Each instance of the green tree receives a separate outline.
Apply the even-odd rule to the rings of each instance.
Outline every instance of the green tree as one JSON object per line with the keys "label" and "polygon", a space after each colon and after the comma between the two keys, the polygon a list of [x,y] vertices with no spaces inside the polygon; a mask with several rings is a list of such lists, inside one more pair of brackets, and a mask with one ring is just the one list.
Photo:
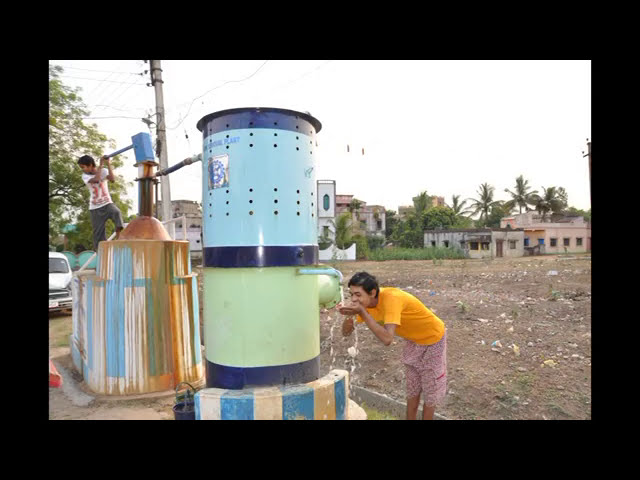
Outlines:
{"label": "green tree", "polygon": [[534,203],[535,197],[537,190],[531,191],[531,187],[528,185],[528,181],[523,179],[523,175],[516,178],[516,183],[514,191],[507,189],[503,190],[510,194],[512,198],[506,204],[510,209],[517,207],[519,208],[519,213],[522,214],[522,208],[525,207],[525,212],[531,210],[528,205]]}
{"label": "green tree", "polygon": [[458,228],[468,228],[474,223],[471,219],[466,216],[470,212],[464,208],[468,200],[460,201],[460,195],[452,195],[452,203],[451,208],[455,215],[456,220],[453,227]]}
{"label": "green tree", "polygon": [[419,217],[413,212],[411,212],[404,221],[400,221],[391,236],[391,240],[398,246],[405,248],[422,248],[424,244],[424,231],[421,217]]}
{"label": "green tree", "polygon": [[330,221],[335,230],[335,245],[340,249],[346,249],[354,242],[353,237],[355,233],[356,227],[350,212],[344,212],[338,216],[335,221],[331,220]]}
{"label": "green tree", "polygon": [[493,206],[498,204],[499,202],[493,200],[495,188],[487,183],[483,183],[477,191],[478,197],[477,199],[470,198],[471,204],[469,209],[472,217],[480,212],[480,216],[479,220],[481,223],[486,221]]}
{"label": "green tree", "polygon": [[399,218],[397,216],[397,212],[392,210],[385,210],[385,236],[387,240],[390,240],[392,234],[399,222]]}
{"label": "green tree", "polygon": [[[49,236],[51,244],[60,235],[64,224],[76,224],[77,230],[67,234],[73,249],[78,243],[92,249],[92,232],[88,210],[89,200],[89,192],[81,178],[81,171],[77,164],[77,159],[84,154],[92,155],[97,161],[105,152],[105,148],[115,149],[115,144],[99,131],[95,124],[88,125],[83,120],[89,113],[79,94],[80,89],[67,87],[59,78],[63,70],[61,66],[49,65]],[[121,210],[124,220],[127,221],[128,211],[132,204],[131,200],[123,200],[127,186],[132,186],[131,181],[126,184],[122,176],[116,175],[116,182],[109,184],[109,191],[114,202]],[[112,162],[114,171],[124,163],[119,157],[113,157]],[[107,237],[113,232],[113,224],[107,222]]]}
{"label": "green tree", "polygon": [[542,187],[543,192],[542,196],[538,195],[534,196],[535,206],[535,210],[542,214],[542,221],[545,221],[547,214],[551,213],[556,214],[560,214],[567,206],[567,202],[568,198],[565,190],[561,187],[550,187],[548,188]]}
{"label": "green tree", "polygon": [[349,204],[348,209],[351,214],[355,213],[355,218],[359,220],[359,210],[361,207],[363,202],[357,199],[358,198],[353,198]]}
{"label": "green tree", "polygon": [[575,207],[570,207],[564,212],[569,216],[582,216],[586,222],[591,222],[591,208],[587,211],[582,210]]}
{"label": "green tree", "polygon": [[412,198],[415,211],[414,211],[417,216],[420,217],[422,213],[426,211],[431,205],[432,201],[432,197],[428,195],[426,191],[424,191]]}
{"label": "green tree", "polygon": [[478,222],[478,227],[496,228],[500,228],[501,219],[505,217],[510,215],[513,210],[513,208],[506,202],[499,201],[494,203],[491,207],[489,215],[483,220]]}
{"label": "green tree", "polygon": [[457,220],[455,212],[452,208],[445,206],[437,206],[429,209],[423,213],[422,224],[423,229],[446,228],[450,228],[455,225]]}

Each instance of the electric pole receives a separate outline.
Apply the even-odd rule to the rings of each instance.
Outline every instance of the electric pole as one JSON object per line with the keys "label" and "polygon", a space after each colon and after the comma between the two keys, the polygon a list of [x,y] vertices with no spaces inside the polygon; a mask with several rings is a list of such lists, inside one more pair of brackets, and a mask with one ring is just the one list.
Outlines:
{"label": "electric pole", "polygon": [[587,137],[587,141],[588,151],[585,155],[583,150],[582,154],[583,152],[583,158],[588,156],[589,172],[590,192],[590,201],[591,199],[591,143]]}
{"label": "electric pole", "polygon": [[[160,170],[168,168],[168,161],[166,135],[166,129],[163,98],[163,85],[161,64],[160,60],[150,60],[150,66],[151,84],[155,89],[157,135],[156,152],[160,161]],[[169,177],[165,176],[161,178],[162,212],[162,221],[167,221],[172,218],[171,211],[171,201]],[[166,226],[168,232],[172,238],[175,238],[175,224],[171,223]]]}

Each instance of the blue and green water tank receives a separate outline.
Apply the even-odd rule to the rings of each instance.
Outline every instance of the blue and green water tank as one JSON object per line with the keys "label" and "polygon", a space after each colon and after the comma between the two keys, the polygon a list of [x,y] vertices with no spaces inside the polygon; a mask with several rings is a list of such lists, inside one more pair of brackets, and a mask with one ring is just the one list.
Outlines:
{"label": "blue and green water tank", "polygon": [[319,314],[319,284],[317,275],[300,275],[301,268],[318,264],[316,177],[316,136],[322,124],[309,114],[278,108],[238,108],[211,113],[200,120],[196,126],[203,134],[203,318],[208,387],[239,389],[252,386],[297,384],[315,381],[320,375]]}

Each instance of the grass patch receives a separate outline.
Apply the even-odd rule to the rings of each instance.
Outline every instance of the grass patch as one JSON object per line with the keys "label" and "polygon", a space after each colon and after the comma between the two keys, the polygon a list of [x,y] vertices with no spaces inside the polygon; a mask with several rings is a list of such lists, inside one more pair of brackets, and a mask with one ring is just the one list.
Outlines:
{"label": "grass patch", "polygon": [[526,394],[531,392],[534,381],[533,375],[528,374],[524,373],[522,374],[518,374],[515,379],[515,383],[519,389],[520,393]]}
{"label": "grass patch", "polygon": [[360,406],[364,409],[367,415],[367,420],[400,420],[399,418],[392,415],[386,412],[382,412],[370,407],[363,403]]}
{"label": "grass patch", "polygon": [[66,347],[70,345],[70,341],[69,338],[72,333],[72,322],[71,315],[67,317],[57,318],[53,318],[49,320],[49,345],[55,347]]}
{"label": "grass patch", "polygon": [[371,250],[367,259],[373,261],[404,260],[433,260],[434,264],[441,265],[441,259],[461,259],[466,258],[464,254],[461,250],[452,248],[440,247],[414,248],[407,248],[394,247]]}

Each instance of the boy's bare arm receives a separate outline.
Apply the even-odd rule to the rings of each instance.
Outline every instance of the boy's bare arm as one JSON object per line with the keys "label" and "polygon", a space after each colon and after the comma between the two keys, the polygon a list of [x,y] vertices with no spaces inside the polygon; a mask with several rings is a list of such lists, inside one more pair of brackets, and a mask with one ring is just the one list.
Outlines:
{"label": "boy's bare arm", "polygon": [[103,156],[101,160],[101,165],[103,160],[106,162],[108,170],[108,174],[106,178],[111,182],[115,182],[115,177],[112,170],[111,161],[109,157]]}
{"label": "boy's bare arm", "polygon": [[369,313],[363,308],[360,314],[366,324],[369,328],[374,334],[385,346],[389,346],[393,341],[396,325],[394,324],[386,324],[383,326],[377,323]]}
{"label": "boy's bare arm", "polygon": [[88,180],[88,183],[98,183],[102,181],[102,176],[103,158],[101,158],[100,162],[96,170],[96,172],[92,178]]}

